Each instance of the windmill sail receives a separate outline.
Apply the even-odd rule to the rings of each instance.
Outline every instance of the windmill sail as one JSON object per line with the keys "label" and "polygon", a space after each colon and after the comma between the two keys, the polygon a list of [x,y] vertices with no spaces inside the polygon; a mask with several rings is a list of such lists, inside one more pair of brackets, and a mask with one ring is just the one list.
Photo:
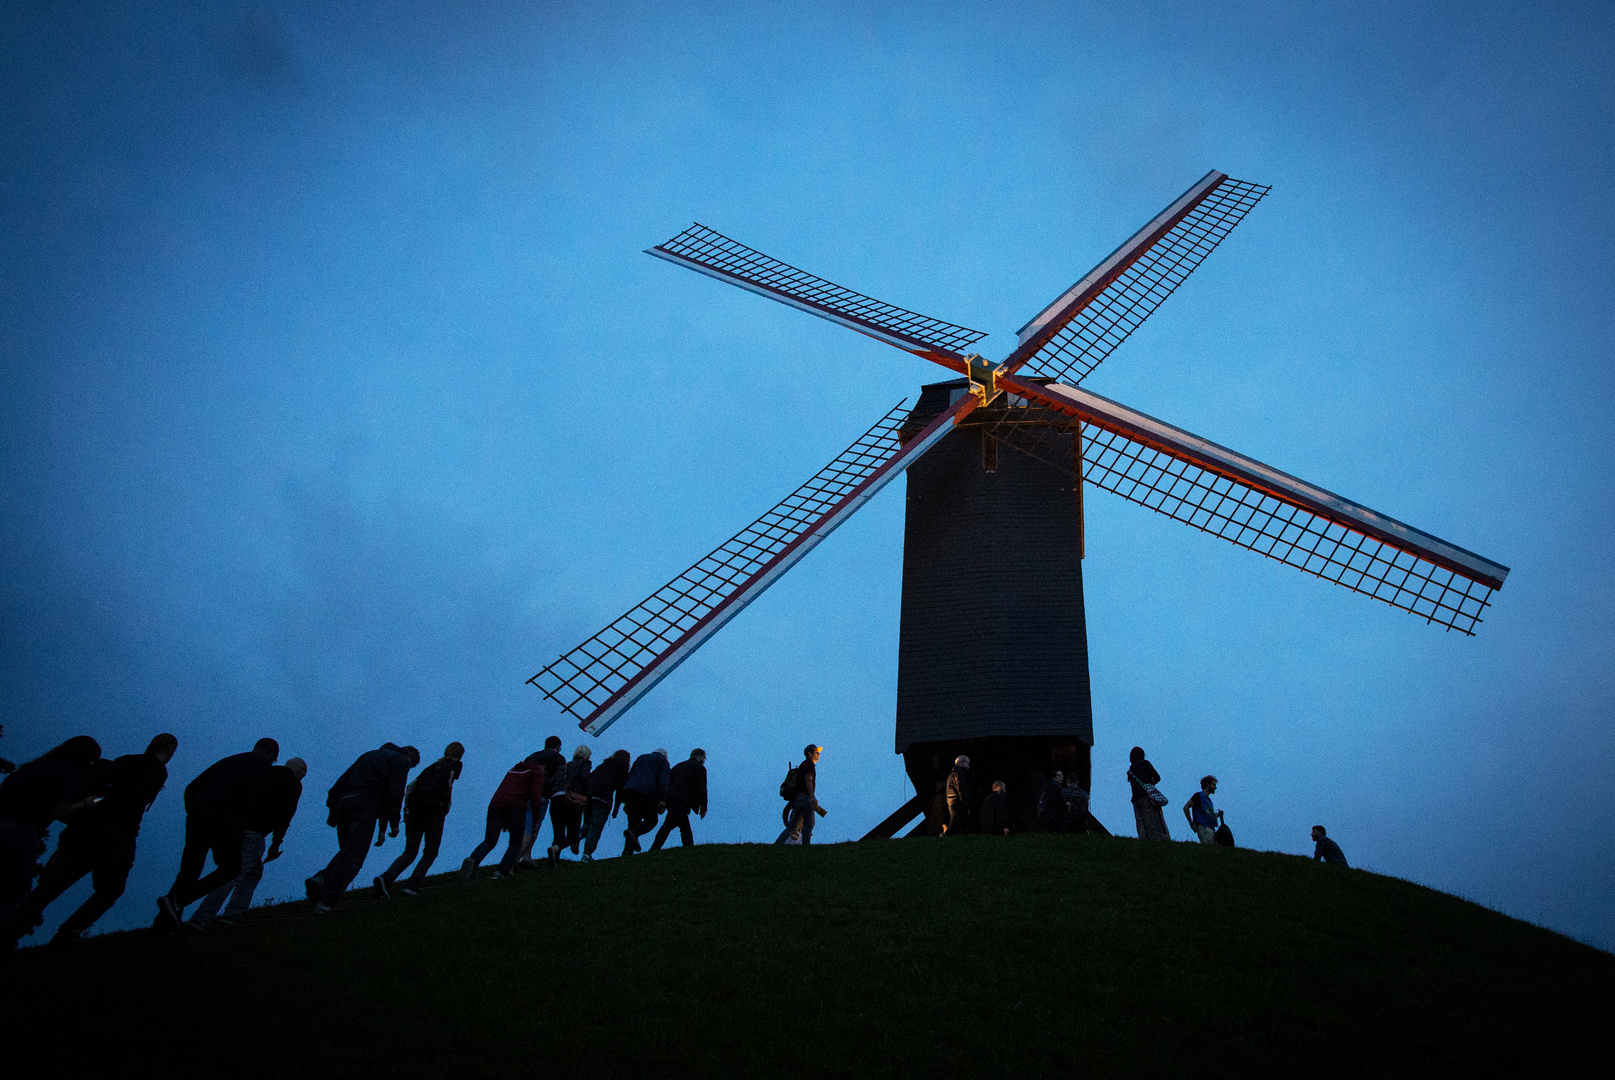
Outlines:
{"label": "windmill sail", "polygon": [[987,334],[887,304],[820,278],[743,245],[697,223],[670,240],[646,252],[853,329],[921,356],[935,352],[952,359]]}
{"label": "windmill sail", "polygon": [[1271,188],[1234,179],[1216,171],[1210,172],[1017,332],[1021,343],[1003,363],[1006,374],[1024,368],[1027,374],[1048,377],[1069,385],[1079,383],[1145,320],[1193,271]]}
{"label": "windmill sail", "polygon": [[1010,406],[991,431],[997,440],[1073,472],[1075,465],[1068,442],[1048,439],[1050,411],[1079,420],[1084,478],[1094,485],[1231,542],[1466,634],[1473,634],[1493,591],[1502,587],[1508,568],[1238,453],[1085,390],[1012,377],[1002,381],[1011,396]]}
{"label": "windmill sail", "polygon": [[830,463],[773,508],[633,608],[528,680],[578,720],[588,733],[598,735],[712,635],[945,435],[975,404],[968,395],[912,436],[903,429],[907,411],[901,402]]}

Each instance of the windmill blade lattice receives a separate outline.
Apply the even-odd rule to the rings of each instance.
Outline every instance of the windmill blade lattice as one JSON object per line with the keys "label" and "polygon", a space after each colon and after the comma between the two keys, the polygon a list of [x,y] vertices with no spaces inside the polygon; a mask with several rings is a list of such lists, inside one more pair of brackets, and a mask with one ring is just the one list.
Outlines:
{"label": "windmill blade lattice", "polygon": [[687,658],[691,653],[951,429],[954,419],[969,411],[971,404],[963,401],[917,433],[904,427],[908,412],[901,402],[792,494],[629,611],[528,680],[596,735]]}
{"label": "windmill blade lattice", "polygon": [[[1271,188],[1225,176],[1196,201],[1152,243],[1143,243],[1140,250],[1128,252],[1126,244],[1099,266],[1067,293],[1075,292],[1062,325],[1058,315],[1041,324],[1037,318],[1022,329],[1023,343],[1005,362],[1006,370],[1050,378],[1068,385],[1077,385],[1133,332],[1191,274]],[[1149,225],[1134,239],[1148,241]],[[1104,265],[1121,253],[1119,265]]]}
{"label": "windmill blade lattice", "polygon": [[[1185,432],[1094,395],[1064,387],[1023,385],[1028,394],[1011,396],[1001,418],[978,412],[976,421],[990,424],[989,437],[1075,475],[1079,458],[1086,482],[1235,544],[1455,630],[1472,636],[1493,591],[1502,585],[1507,568]],[[1075,432],[1078,441],[1057,437]]]}
{"label": "windmill blade lattice", "polygon": [[675,237],[647,252],[857,330],[911,352],[933,351],[954,357],[987,334],[926,316],[885,303],[827,281],[743,245],[697,223]]}

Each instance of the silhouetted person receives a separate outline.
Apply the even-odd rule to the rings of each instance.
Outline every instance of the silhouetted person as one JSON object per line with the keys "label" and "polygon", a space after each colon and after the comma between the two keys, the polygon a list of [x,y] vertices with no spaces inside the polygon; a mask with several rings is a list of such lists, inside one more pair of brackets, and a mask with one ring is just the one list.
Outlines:
{"label": "silhouetted person", "polygon": [[591,862],[608,818],[615,816],[621,804],[621,794],[630,770],[630,756],[627,750],[619,749],[591,773],[589,784],[588,825],[582,860]]}
{"label": "silhouetted person", "polygon": [[958,835],[966,830],[974,801],[970,773],[970,759],[965,755],[958,755],[947,780],[946,793],[948,812],[948,821],[943,835]]}
{"label": "silhouetted person", "polygon": [[417,866],[400,891],[408,895],[416,895],[439,851],[444,824],[452,803],[452,789],[462,770],[463,745],[457,741],[448,744],[442,757],[424,769],[407,785],[404,810],[405,851],[372,883],[383,898],[390,897],[392,887],[398,876],[414,862],[424,843],[424,851]]}
{"label": "silhouetted person", "polygon": [[589,798],[588,794],[591,775],[591,747],[581,744],[575,748],[572,759],[565,767],[561,784],[557,789],[550,808],[554,842],[547,852],[552,866],[558,863],[562,848],[569,848],[575,856],[582,838],[580,827]]}
{"label": "silhouetted person", "polygon": [[1066,827],[1069,832],[1079,834],[1088,832],[1090,794],[1068,776],[1063,791],[1066,807]]}
{"label": "silhouetted person", "polygon": [[1217,790],[1218,782],[1216,776],[1208,775],[1202,778],[1199,791],[1192,795],[1182,808],[1185,817],[1199,841],[1202,845],[1216,845],[1215,834],[1222,813],[1214,808],[1211,797]]}
{"label": "silhouetted person", "polygon": [[23,929],[31,929],[32,923],[11,933],[22,904],[39,872],[38,859],[45,849],[44,839],[52,821],[70,822],[96,804],[84,795],[88,769],[101,758],[100,746],[89,736],[75,736],[11,773],[0,785],[0,945],[12,949]]}
{"label": "silhouetted person", "polygon": [[330,911],[360,871],[367,856],[371,833],[377,833],[377,845],[383,842],[379,832],[384,826],[391,836],[397,837],[408,772],[420,762],[419,752],[412,746],[399,747],[389,742],[362,755],[339,778],[327,795],[328,823],[337,829],[340,850],[321,872],[305,880],[305,891],[319,913]]}
{"label": "silhouetted person", "polygon": [[1328,865],[1337,865],[1341,867],[1349,867],[1347,861],[1339,845],[1333,840],[1327,837],[1325,828],[1320,825],[1312,827],[1311,834],[1315,844],[1314,860],[1323,862]]}
{"label": "silhouetted person", "polygon": [[1001,781],[994,781],[990,794],[983,801],[980,814],[980,829],[984,835],[1009,835],[1009,815],[1006,791],[1006,785]]}
{"label": "silhouetted person", "polygon": [[1166,801],[1155,787],[1160,781],[1160,775],[1149,761],[1141,747],[1134,747],[1130,753],[1130,764],[1127,774],[1131,789],[1131,801],[1134,809],[1138,838],[1145,840],[1170,840],[1162,809]]}
{"label": "silhouetted person", "polygon": [[817,811],[819,807],[816,797],[816,765],[822,754],[822,747],[809,743],[804,749],[804,760],[797,769],[797,793],[791,804],[791,811],[784,843],[810,845]]}
{"label": "silhouetted person", "polygon": [[502,832],[509,834],[509,844],[495,872],[495,878],[511,873],[514,869],[523,839],[528,809],[542,799],[547,777],[543,766],[534,764],[524,759],[513,766],[505,775],[488,805],[485,838],[461,864],[462,879],[469,880],[483,859],[496,845]]}
{"label": "silhouetted person", "polygon": [[1040,793],[1037,811],[1039,820],[1049,832],[1061,833],[1067,831],[1067,815],[1068,809],[1062,772],[1056,771]]}
{"label": "silhouetted person", "polygon": [[[164,932],[181,927],[185,906],[238,877],[245,834],[244,817],[267,773],[278,758],[279,746],[272,738],[259,739],[252,751],[227,757],[206,768],[184,790],[186,815],[185,837],[178,874],[168,893],[157,900],[160,912],[154,927]],[[201,872],[210,851],[216,868],[204,877]]]}
{"label": "silhouetted person", "polygon": [[628,815],[628,827],[624,830],[625,842],[624,854],[641,851],[639,838],[656,827],[658,817],[666,809],[671,768],[670,770],[666,749],[657,749],[634,760],[621,795],[621,803]]}
{"label": "silhouetted person", "polygon": [[706,752],[697,747],[687,760],[671,768],[668,789],[667,815],[653,841],[651,851],[660,849],[674,828],[679,829],[682,846],[694,846],[693,835],[688,815],[694,810],[703,819],[707,811],[707,776],[705,766]]}
{"label": "silhouetted person", "polygon": [[562,740],[557,736],[550,736],[546,740],[544,749],[529,756],[529,763],[543,766],[546,773],[546,786],[541,804],[531,812],[518,861],[518,866],[532,866],[531,853],[543,824],[547,810],[552,800],[557,797],[564,783],[565,756],[561,753]]}
{"label": "silhouetted person", "polygon": [[[243,820],[244,828],[240,870],[234,879],[206,894],[187,922],[186,926],[202,929],[214,922],[235,927],[249,908],[255,891],[264,874],[264,864],[280,857],[285,834],[300,802],[307,766],[303,759],[294,756],[283,765],[270,766],[258,791],[249,804]],[[266,839],[272,837],[266,850]]]}

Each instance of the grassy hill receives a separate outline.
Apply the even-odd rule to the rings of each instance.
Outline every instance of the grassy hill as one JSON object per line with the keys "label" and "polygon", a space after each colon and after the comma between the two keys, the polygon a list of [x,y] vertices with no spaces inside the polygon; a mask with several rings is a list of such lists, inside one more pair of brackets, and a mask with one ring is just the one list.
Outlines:
{"label": "grassy hill", "polygon": [[1033,837],[895,841],[802,848],[707,846],[442,886],[417,898],[355,904],[323,917],[296,903],[265,908],[242,928],[158,939],[146,933],[104,935],[67,954],[27,949],[9,963],[0,997],[13,1061],[20,1033],[59,1033],[72,1074],[148,1064],[171,1074],[335,1075],[517,1075],[599,1077],[650,1075],[971,1076],[1263,1074],[1428,1076],[1605,1065],[1615,1047],[1615,957],[1487,909],[1401,880],[1323,867],[1293,856],[1095,837]]}

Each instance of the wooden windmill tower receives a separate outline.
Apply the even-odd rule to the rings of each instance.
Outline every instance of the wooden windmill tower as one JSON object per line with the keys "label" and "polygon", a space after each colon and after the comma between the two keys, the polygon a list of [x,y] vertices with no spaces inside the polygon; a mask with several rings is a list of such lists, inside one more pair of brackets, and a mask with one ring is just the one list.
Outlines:
{"label": "wooden windmill tower", "polygon": [[1093,739],[1081,573],[1084,482],[1273,559],[1470,635],[1509,569],[1283,472],[1077,386],[1182,282],[1269,190],[1213,170],[1022,327],[1016,349],[996,364],[966,350],[985,334],[886,304],[820,279],[697,225],[648,252],[853,329],[950,369],[963,378],[925,387],[915,408],[894,407],[805,484],[712,552],[529,680],[596,736],[895,477],[909,469],[896,746],[920,795],[874,830],[888,837],[926,810],[934,777],[963,749],[1000,774],[1024,776],[1061,765],[1084,778]]}

